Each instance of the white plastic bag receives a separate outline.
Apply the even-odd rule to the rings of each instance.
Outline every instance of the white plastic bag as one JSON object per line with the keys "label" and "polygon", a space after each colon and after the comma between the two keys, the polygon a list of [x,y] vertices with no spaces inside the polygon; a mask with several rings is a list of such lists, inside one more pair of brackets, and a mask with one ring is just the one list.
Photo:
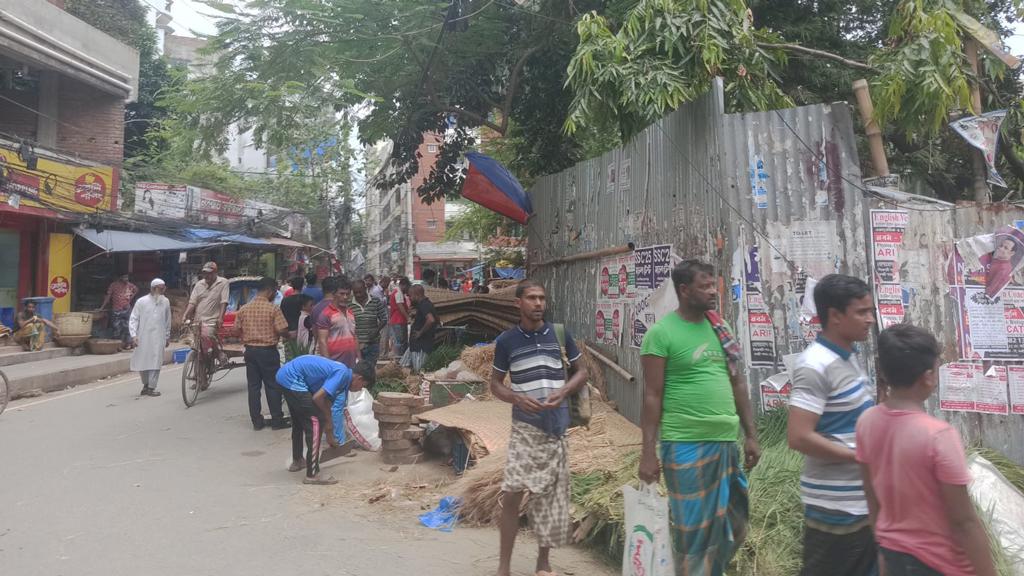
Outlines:
{"label": "white plastic bag", "polygon": [[379,425],[373,413],[373,398],[369,391],[363,389],[356,392],[350,392],[345,410],[345,426],[347,431],[362,448],[371,451],[378,451],[381,446],[381,440],[379,436]]}
{"label": "white plastic bag", "polygon": [[674,570],[671,547],[671,534],[669,530],[669,514],[667,498],[658,495],[656,486],[652,484],[643,484],[639,490],[628,485],[623,486],[624,506],[624,532],[625,540],[622,571],[622,576],[674,576]]}

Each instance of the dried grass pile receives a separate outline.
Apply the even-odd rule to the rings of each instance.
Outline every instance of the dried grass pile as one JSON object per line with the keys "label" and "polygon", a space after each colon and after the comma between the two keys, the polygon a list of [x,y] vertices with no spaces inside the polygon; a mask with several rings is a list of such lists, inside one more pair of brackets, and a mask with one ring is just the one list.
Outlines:
{"label": "dried grass pile", "polygon": [[482,380],[487,381],[490,375],[494,360],[495,348],[495,344],[491,344],[484,346],[467,347],[463,350],[459,358],[465,368],[478,375]]}
{"label": "dried grass pile", "polygon": [[376,369],[376,375],[377,379],[390,379],[405,380],[409,372],[407,369],[403,369],[397,362],[391,362],[385,366]]}

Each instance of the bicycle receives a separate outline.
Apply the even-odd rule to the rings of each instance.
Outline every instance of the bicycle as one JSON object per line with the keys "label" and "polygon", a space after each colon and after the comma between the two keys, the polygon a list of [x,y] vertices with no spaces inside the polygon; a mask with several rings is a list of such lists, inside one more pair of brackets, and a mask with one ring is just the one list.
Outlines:
{"label": "bicycle", "polygon": [[[214,374],[221,371],[228,372],[235,368],[244,366],[244,363],[232,362],[230,358],[240,356],[242,352],[224,346],[222,342],[215,344],[215,338],[208,336],[204,337],[201,323],[197,322],[185,327],[191,332],[191,339],[190,350],[186,357],[182,372],[182,381],[181,388],[183,400],[187,408],[192,407],[197,401],[199,393],[208,389],[212,382]],[[214,354],[215,349],[219,350],[220,354]]]}
{"label": "bicycle", "polygon": [[0,371],[0,414],[2,414],[6,408],[10,399],[10,386],[7,377],[1,369]]}

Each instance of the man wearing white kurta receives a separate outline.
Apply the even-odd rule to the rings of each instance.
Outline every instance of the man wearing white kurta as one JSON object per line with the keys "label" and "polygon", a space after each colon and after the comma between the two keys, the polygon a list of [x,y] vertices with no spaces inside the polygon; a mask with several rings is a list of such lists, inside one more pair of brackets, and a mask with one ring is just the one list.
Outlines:
{"label": "man wearing white kurta", "polygon": [[160,392],[156,391],[160,370],[163,364],[165,349],[169,342],[171,323],[170,301],[163,295],[166,290],[165,282],[158,278],[152,281],[150,294],[141,298],[133,306],[129,322],[129,331],[135,348],[130,363],[130,370],[139,372],[143,386],[140,396],[160,396]]}

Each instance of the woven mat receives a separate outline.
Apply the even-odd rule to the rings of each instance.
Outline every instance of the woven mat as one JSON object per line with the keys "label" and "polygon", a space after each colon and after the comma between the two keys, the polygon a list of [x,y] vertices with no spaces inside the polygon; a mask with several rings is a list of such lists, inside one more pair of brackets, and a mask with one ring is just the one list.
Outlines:
{"label": "woven mat", "polygon": [[511,404],[499,401],[462,401],[451,405],[419,414],[418,418],[435,422],[443,426],[468,431],[477,437],[490,454],[506,449],[511,432]]}

